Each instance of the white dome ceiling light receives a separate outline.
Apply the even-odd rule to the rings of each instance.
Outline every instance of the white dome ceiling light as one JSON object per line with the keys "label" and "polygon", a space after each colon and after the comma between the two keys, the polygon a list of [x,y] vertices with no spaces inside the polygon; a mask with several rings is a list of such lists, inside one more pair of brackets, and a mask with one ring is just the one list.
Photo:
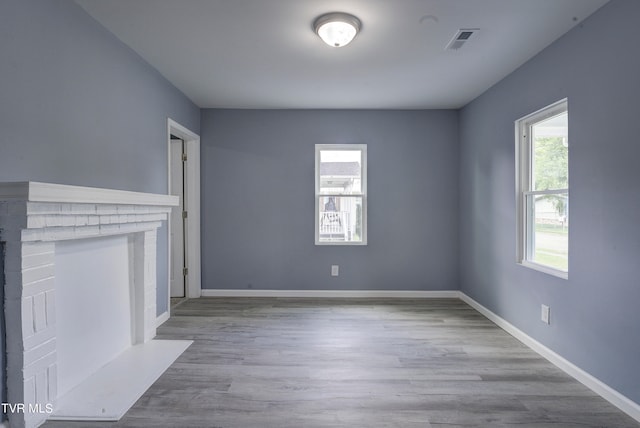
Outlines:
{"label": "white dome ceiling light", "polygon": [[337,12],[322,15],[317,18],[314,23],[314,29],[317,35],[328,45],[334,47],[343,47],[350,43],[361,29],[361,21],[356,17],[347,13]]}

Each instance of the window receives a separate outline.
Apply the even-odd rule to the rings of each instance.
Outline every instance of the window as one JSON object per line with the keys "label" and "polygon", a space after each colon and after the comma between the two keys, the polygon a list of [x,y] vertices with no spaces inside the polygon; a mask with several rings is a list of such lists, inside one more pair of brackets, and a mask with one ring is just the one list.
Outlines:
{"label": "window", "polygon": [[569,196],[568,165],[569,142],[568,137],[568,106],[566,99],[516,121],[516,138],[518,235],[518,262],[526,266],[564,278],[568,277],[569,223]]}
{"label": "window", "polygon": [[366,212],[367,179],[366,168],[366,145],[360,144],[349,145],[345,144],[331,145],[317,144],[315,153],[315,245],[366,245],[367,241]]}

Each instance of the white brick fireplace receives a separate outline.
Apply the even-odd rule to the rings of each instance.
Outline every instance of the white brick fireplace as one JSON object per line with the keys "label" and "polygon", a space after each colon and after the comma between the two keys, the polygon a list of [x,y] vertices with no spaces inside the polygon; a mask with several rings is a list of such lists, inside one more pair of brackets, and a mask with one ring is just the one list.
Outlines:
{"label": "white brick fireplace", "polygon": [[[126,305],[130,305],[130,336],[124,339],[132,345],[148,343],[156,334],[156,233],[162,222],[167,219],[172,207],[178,204],[177,197],[173,196],[31,182],[0,183],[0,242],[4,248],[4,288],[6,331],[7,373],[7,403],[24,403],[26,410],[8,413],[10,427],[37,426],[51,416],[47,410],[52,407],[57,410],[60,403],[59,384],[60,356],[68,354],[58,349],[62,341],[58,339],[61,302],[56,302],[62,285],[56,281],[56,248],[62,248],[62,242],[93,239],[98,243],[121,237],[129,256],[117,257],[127,270],[124,277],[129,279]],[[100,305],[101,301],[93,301],[90,305]],[[108,268],[110,261],[104,261]],[[58,272],[59,277],[66,277]]]}

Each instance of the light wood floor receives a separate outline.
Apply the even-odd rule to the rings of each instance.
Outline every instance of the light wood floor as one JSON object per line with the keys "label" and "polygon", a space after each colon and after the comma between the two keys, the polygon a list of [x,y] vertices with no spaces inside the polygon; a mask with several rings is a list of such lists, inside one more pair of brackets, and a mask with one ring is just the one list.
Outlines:
{"label": "light wood floor", "polygon": [[224,299],[202,298],[181,303],[158,332],[158,339],[191,339],[195,342],[146,393],[119,423],[90,423],[48,422],[44,427],[216,427],[220,428],[393,427],[559,427],[639,427],[639,424],[504,332],[467,305],[455,299],[421,300],[345,299]]}

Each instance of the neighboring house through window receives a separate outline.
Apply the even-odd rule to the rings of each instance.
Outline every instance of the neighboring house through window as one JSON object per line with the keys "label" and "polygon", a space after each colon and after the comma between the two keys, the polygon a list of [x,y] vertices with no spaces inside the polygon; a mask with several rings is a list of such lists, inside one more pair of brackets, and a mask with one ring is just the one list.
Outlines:
{"label": "neighboring house through window", "polygon": [[315,151],[315,245],[363,245],[367,244],[366,209],[366,144],[317,144]]}
{"label": "neighboring house through window", "polygon": [[569,226],[569,194],[568,157],[569,151],[568,128],[568,103],[565,99],[516,121],[516,157],[518,229],[518,262],[522,265],[564,278],[568,278]]}

